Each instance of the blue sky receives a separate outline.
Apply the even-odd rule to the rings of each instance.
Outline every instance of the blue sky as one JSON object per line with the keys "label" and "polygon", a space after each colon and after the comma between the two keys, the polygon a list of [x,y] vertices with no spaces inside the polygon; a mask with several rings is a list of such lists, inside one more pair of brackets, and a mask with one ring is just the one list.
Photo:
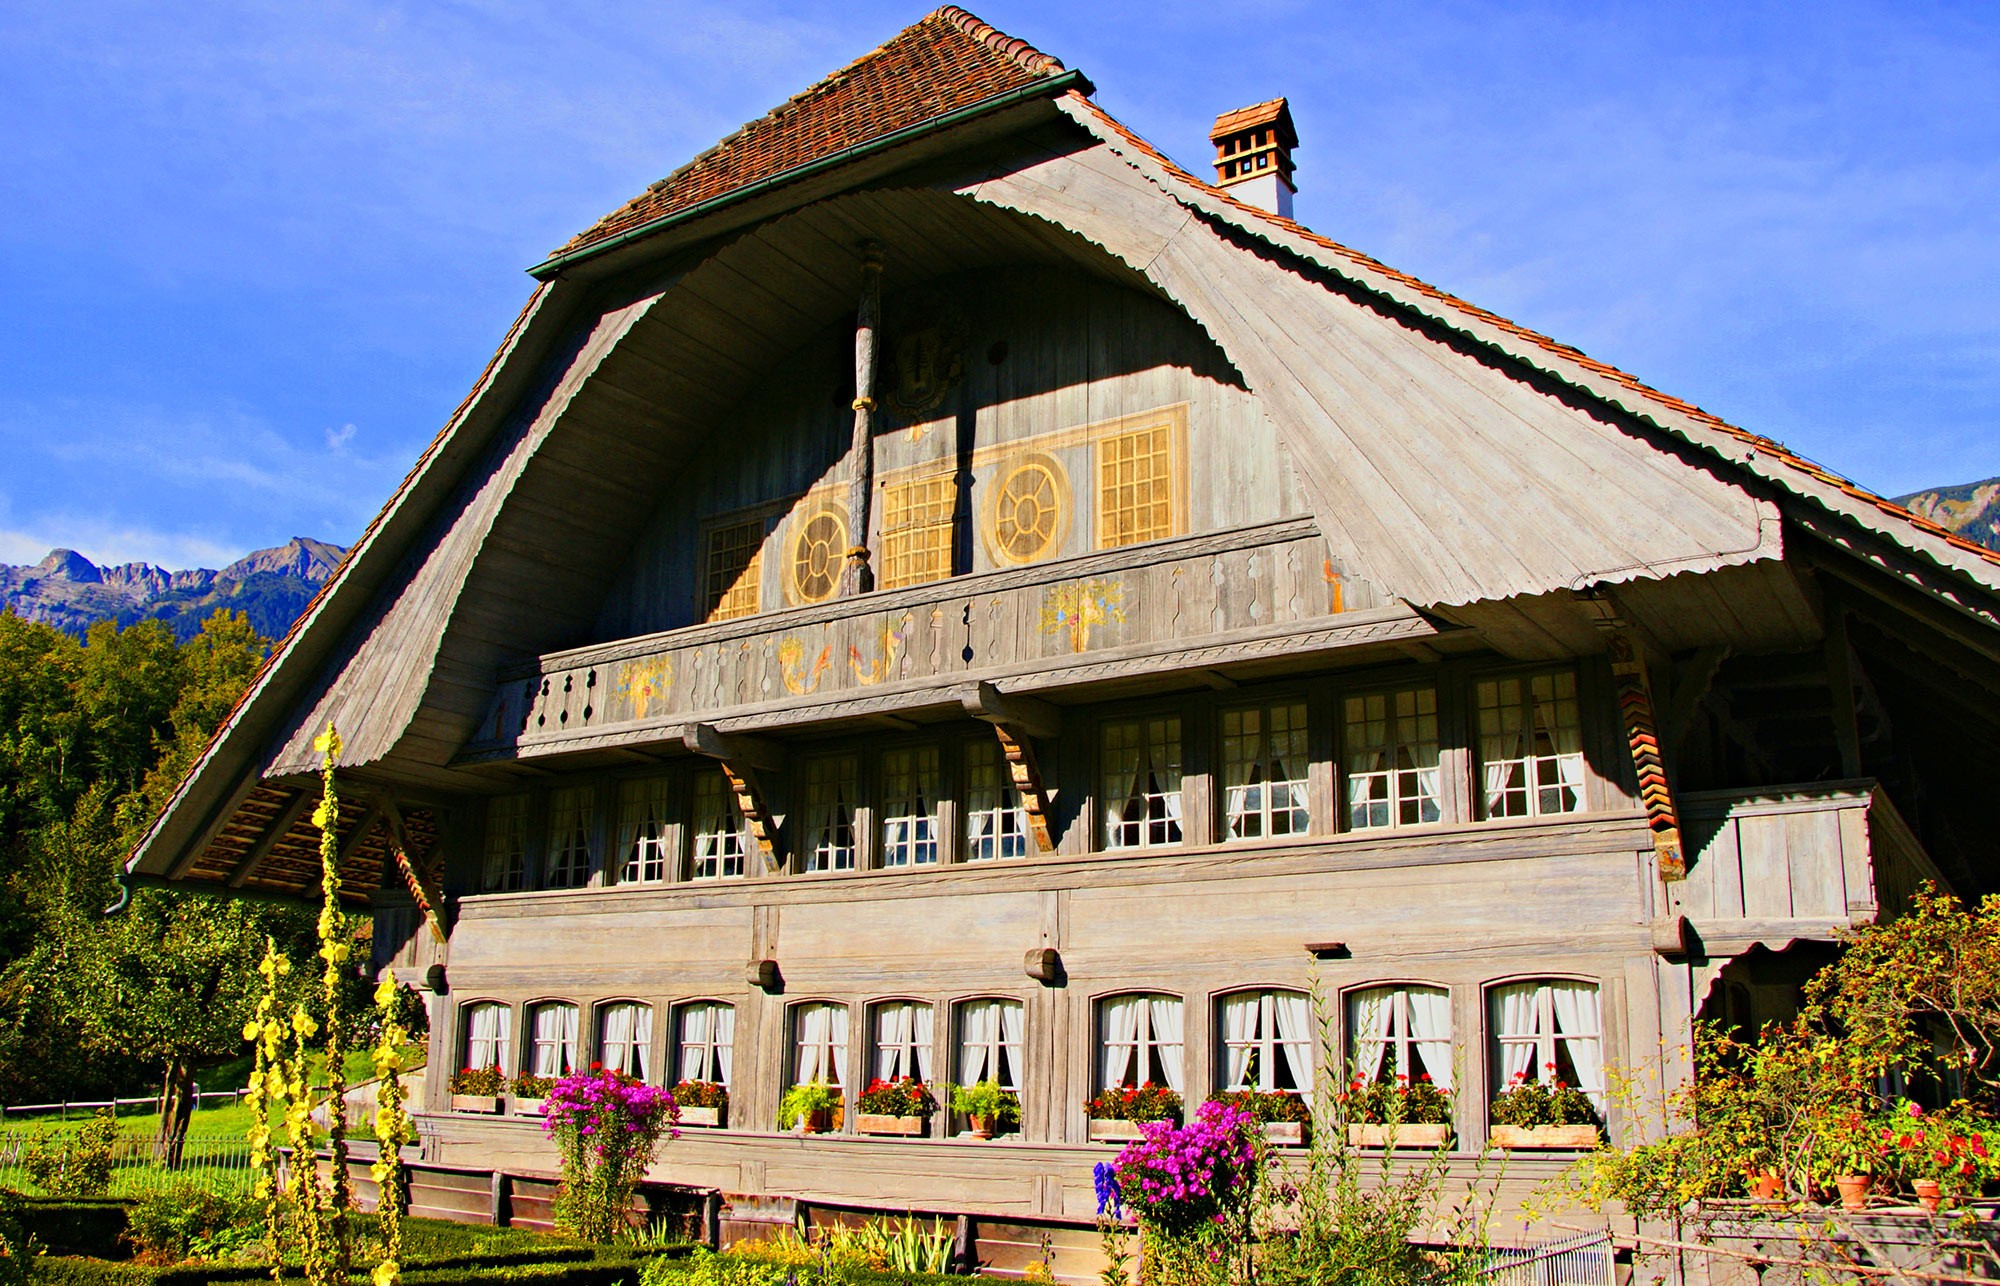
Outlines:
{"label": "blue sky", "polygon": [[[152,4],[72,0],[0,8],[0,562],[32,561],[60,543],[98,560],[215,566],[298,533],[348,544],[462,396],[531,287],[521,269],[705,145],[922,16],[919,3],[373,2]],[[1299,217],[1318,230],[1594,354],[1889,494],[2000,473],[2000,5],[1940,4],[1062,3],[973,0],[979,15],[1090,73],[1107,108],[1191,167],[1205,163],[1208,120],[1221,110],[1286,93],[1301,131]]]}

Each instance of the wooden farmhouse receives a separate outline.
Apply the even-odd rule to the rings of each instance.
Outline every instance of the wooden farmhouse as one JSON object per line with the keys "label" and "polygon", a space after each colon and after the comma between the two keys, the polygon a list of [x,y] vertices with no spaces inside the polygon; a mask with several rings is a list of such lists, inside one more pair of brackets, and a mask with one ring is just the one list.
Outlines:
{"label": "wooden farmhouse", "polygon": [[[344,894],[375,917],[375,960],[430,996],[434,1052],[421,1113],[420,1211],[534,1219],[556,1158],[518,1095],[453,1100],[449,1067],[544,1075],[599,1061],[653,1081],[726,1084],[727,1112],[662,1148],[652,1179],[723,1196],[740,1218],[785,1205],[963,1215],[980,1257],[1002,1271],[1095,1217],[1091,1166],[1113,1154],[1085,1105],[1103,1089],[1163,1083],[1193,1105],[1230,1088],[1322,1093],[1349,1074],[1428,1076],[1453,1091],[1455,1152],[1487,1149],[1491,1098],[1517,1076],[1580,1082],[1617,1138],[1647,1128],[1605,1091],[1608,1069],[1682,1071],[1696,1014],[1744,1022],[1781,1014],[1844,929],[1894,914],[1921,880],[1973,895],[2000,889],[2000,843],[1986,813],[2000,760],[2000,559],[1766,440],[1285,218],[1298,138],[1282,100],[1218,119],[1214,182],[1185,171],[1094,104],[1082,73],[947,6],[699,155],[553,253],[489,367],[273,658],[131,860],[130,879],[254,896],[317,897],[315,733],[338,725]],[[1012,1088],[1021,1110],[990,1139],[942,1104],[910,1134],[869,1133],[854,1100],[870,1080],[902,1076]],[[844,1096],[828,1133],[779,1130],[780,1096],[816,1079]],[[1518,1147],[1505,1182],[1524,1191],[1571,1154]]]}

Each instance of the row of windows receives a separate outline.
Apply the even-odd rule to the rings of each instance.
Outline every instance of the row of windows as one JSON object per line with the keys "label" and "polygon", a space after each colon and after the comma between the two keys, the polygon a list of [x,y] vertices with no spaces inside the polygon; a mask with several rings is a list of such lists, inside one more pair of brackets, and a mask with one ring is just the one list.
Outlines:
{"label": "row of windows", "polygon": [[[1179,535],[1184,525],[1179,509],[1179,436],[1171,419],[1162,418],[1094,442],[1095,549],[1109,549]],[[931,582],[954,575],[954,535],[960,486],[955,464],[881,483],[881,536],[874,562],[877,586],[886,589]],[[1027,450],[1007,461],[992,484],[981,518],[985,543],[997,563],[1011,566],[1039,562],[1061,550],[1073,520],[1072,485],[1065,465],[1054,455]],[[713,622],[744,617],[759,611],[764,588],[766,550],[772,519],[760,516],[725,521],[708,529],[702,580],[702,620]],[[833,597],[849,543],[849,514],[836,502],[807,500],[787,526],[782,559],[784,598],[792,604],[818,603]]]}
{"label": "row of windows", "polygon": [[[872,827],[872,864],[889,869],[935,866],[945,856],[940,818],[945,746],[922,744],[884,750],[874,759],[872,789],[864,789],[861,756],[841,753],[804,760],[790,832],[792,869],[803,872],[849,871],[861,864],[863,831]],[[1480,814],[1491,819],[1577,812],[1584,804],[1581,723],[1573,671],[1480,679],[1472,685]],[[1339,705],[1342,779],[1335,783],[1342,830],[1391,829],[1439,822],[1444,812],[1438,689],[1428,684],[1346,695]],[[1218,838],[1224,842],[1256,841],[1333,830],[1315,815],[1308,775],[1312,757],[1307,704],[1293,700],[1224,708],[1219,719]],[[609,842],[621,861],[606,876],[621,884],[744,876],[751,843],[734,795],[720,770],[694,773],[689,791],[687,840],[680,837],[668,778],[622,782]],[[1108,850],[1143,849],[1184,843],[1184,720],[1165,715],[1102,721],[1098,730],[1099,846]],[[556,788],[548,797],[547,838],[539,871],[531,871],[529,796],[500,797],[490,803],[481,889],[580,888],[600,868],[596,786]],[[985,735],[963,743],[956,793],[963,860],[1027,857],[1030,843],[1026,816],[995,741]]]}
{"label": "row of windows", "polygon": [[[1019,999],[977,998],[951,1004],[948,1048],[940,1051],[935,1004],[900,998],[863,1003],[865,1079],[996,1080],[1006,1088],[1024,1092],[1025,1011]],[[1497,1092],[1519,1077],[1577,1084],[1601,1104],[1605,1085],[1599,989],[1589,982],[1542,978],[1487,987],[1489,1085]],[[1345,993],[1344,1078],[1428,1077],[1446,1090],[1457,1084],[1461,1053],[1448,989],[1421,984],[1363,987]],[[1260,989],[1224,994],[1213,1003],[1213,1089],[1313,1092],[1319,1055],[1309,997],[1294,990]],[[617,1000],[596,1005],[592,1061],[645,1080],[733,1082],[734,1009],[724,1002],[697,1000],[673,1005],[665,1076],[652,1076],[652,1007]],[[1154,1083],[1186,1093],[1185,999],[1170,993],[1129,993],[1102,998],[1095,1006],[1094,1090]],[[526,1038],[517,1061],[510,1038],[511,1008],[489,1001],[464,1009],[463,1065],[560,1077],[582,1064],[577,1005],[549,1000],[525,1008]],[[852,1087],[851,1026],[856,1006],[810,999],[789,1005],[786,1081]]]}

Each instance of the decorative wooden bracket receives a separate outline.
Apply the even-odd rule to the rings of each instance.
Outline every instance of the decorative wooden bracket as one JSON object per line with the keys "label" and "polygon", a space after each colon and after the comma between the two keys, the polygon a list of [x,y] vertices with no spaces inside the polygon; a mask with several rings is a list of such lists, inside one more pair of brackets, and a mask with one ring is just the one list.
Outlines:
{"label": "decorative wooden bracket", "polygon": [[709,724],[695,724],[683,730],[683,742],[689,751],[716,761],[769,870],[776,871],[777,827],[765,795],[756,778],[759,771],[781,771],[785,761],[781,746],[760,738],[724,733]]}
{"label": "decorative wooden bracket", "polygon": [[448,936],[442,920],[443,899],[440,891],[419,871],[410,857],[407,833],[401,813],[394,801],[386,798],[380,801],[380,815],[389,827],[393,859],[413,900],[428,924],[437,942],[442,945],[448,942]]}
{"label": "decorative wooden bracket", "polygon": [[1644,664],[1628,631],[1620,625],[1608,630],[1607,645],[1613,671],[1615,692],[1636,775],[1641,802],[1646,811],[1661,879],[1674,881],[1686,878],[1686,866],[1674,803],[1667,775]]}
{"label": "decorative wooden bracket", "polygon": [[1060,728],[1060,711],[1054,706],[1033,698],[1006,696],[990,683],[981,682],[964,694],[961,701],[967,713],[992,725],[1038,852],[1046,855],[1055,851],[1047,816],[1047,794],[1030,738],[1056,736]]}

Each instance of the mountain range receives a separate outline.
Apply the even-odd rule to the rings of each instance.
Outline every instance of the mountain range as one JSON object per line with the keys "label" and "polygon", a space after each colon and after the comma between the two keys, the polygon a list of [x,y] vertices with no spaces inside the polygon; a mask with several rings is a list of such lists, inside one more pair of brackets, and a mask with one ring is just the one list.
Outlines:
{"label": "mountain range", "polygon": [[164,621],[183,641],[198,632],[203,621],[219,607],[247,613],[253,627],[268,639],[282,636],[338,564],[345,551],[340,546],[296,536],[283,546],[256,551],[220,570],[202,569],[171,571],[143,562],[100,567],[71,549],[56,549],[34,566],[0,565],[0,607],[81,637],[95,621],[109,619],[123,627],[148,618]]}
{"label": "mountain range", "polygon": [[1923,491],[1899,498],[1898,502],[1916,513],[1992,550],[2000,551],[2000,478],[1991,478],[1984,481]]}

